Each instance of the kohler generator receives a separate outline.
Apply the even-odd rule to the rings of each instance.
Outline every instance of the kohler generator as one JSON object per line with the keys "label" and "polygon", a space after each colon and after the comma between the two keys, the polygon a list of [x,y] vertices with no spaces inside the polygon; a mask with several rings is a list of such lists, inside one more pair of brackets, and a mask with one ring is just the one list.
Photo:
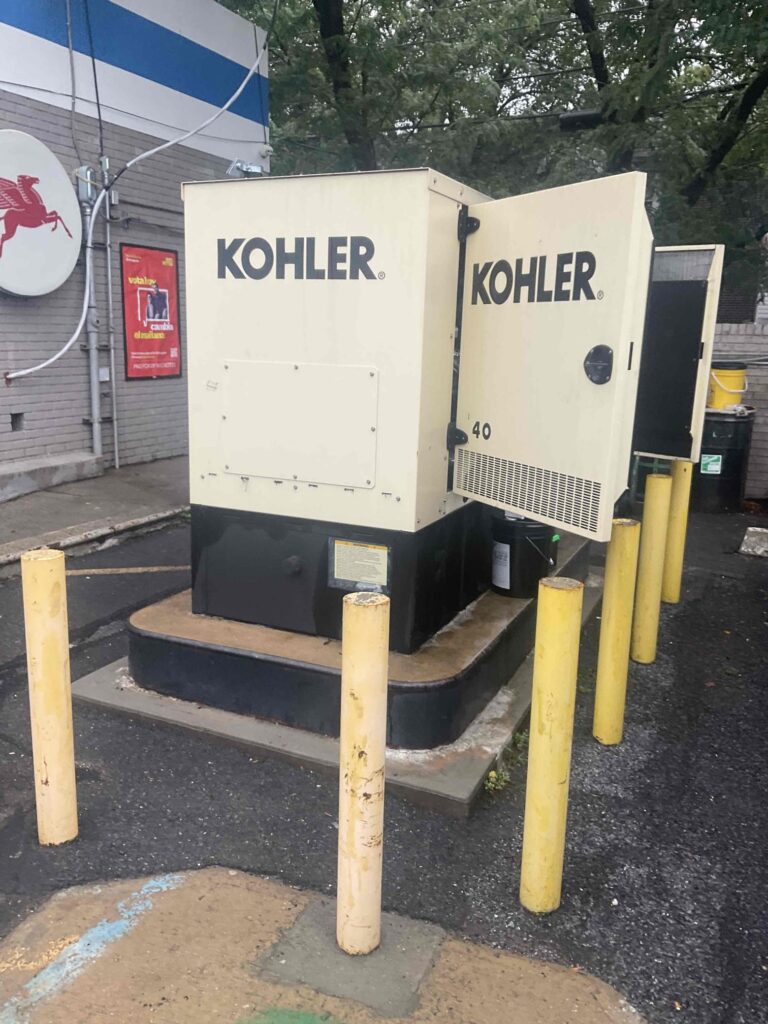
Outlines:
{"label": "kohler generator", "polygon": [[293,631],[339,637],[343,594],[361,588],[392,595],[392,648],[411,653],[490,584],[490,529],[482,522],[488,505],[597,540],[609,539],[614,502],[626,487],[652,244],[644,207],[645,175],[630,173],[496,202],[429,169],[195,183],[184,185],[185,207],[194,611]]}

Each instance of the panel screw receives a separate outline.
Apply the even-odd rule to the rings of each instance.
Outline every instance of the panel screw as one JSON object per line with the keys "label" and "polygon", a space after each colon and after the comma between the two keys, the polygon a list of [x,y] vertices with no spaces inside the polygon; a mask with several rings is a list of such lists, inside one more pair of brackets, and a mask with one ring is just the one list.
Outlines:
{"label": "panel screw", "polygon": [[224,364],[225,371],[229,369],[229,364]]}
{"label": "panel screw", "polygon": [[375,432],[377,427],[373,426],[370,428],[371,432]]}
{"label": "panel screw", "polygon": [[299,368],[298,364],[294,364],[294,370],[298,370]]}
{"label": "panel screw", "polygon": [[370,370],[369,375],[372,379],[375,375],[376,374],[372,371],[371,372]]}
{"label": "panel screw", "polygon": [[366,480],[366,484],[369,485],[371,484],[371,480]]}
{"label": "panel screw", "polygon": [[401,500],[402,499],[398,496],[397,495],[395,501],[400,502]]}
{"label": "panel screw", "polygon": [[226,414],[222,415],[222,420],[226,420],[227,418]]}
{"label": "panel screw", "polygon": [[229,470],[229,465],[225,465],[225,470]]}

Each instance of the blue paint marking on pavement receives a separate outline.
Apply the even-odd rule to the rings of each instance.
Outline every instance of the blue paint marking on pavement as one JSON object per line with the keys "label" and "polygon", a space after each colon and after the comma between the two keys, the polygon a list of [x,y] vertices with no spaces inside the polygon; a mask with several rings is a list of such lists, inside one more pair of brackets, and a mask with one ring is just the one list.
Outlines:
{"label": "blue paint marking on pavement", "polygon": [[40,1003],[50,998],[77,978],[87,966],[98,958],[110,944],[121,938],[135,926],[141,916],[153,907],[152,895],[178,888],[184,878],[177,874],[167,874],[152,879],[117,905],[118,917],[112,920],[104,919],[88,930],[78,939],[62,950],[58,956],[24,985],[23,994],[13,997],[0,1007],[0,1024],[24,1024],[30,1011]]}

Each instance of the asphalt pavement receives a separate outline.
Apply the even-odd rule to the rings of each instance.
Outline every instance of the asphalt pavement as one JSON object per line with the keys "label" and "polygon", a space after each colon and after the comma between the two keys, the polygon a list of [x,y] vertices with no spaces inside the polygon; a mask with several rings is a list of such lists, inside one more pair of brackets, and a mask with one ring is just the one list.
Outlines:
{"label": "asphalt pavement", "polygon": [[[768,1020],[768,913],[766,906],[768,811],[766,787],[768,565],[735,553],[746,524],[767,525],[754,517],[698,517],[693,518],[683,602],[663,612],[658,662],[632,668],[625,742],[617,749],[600,748],[589,735],[598,621],[583,634],[563,904],[556,914],[537,919],[521,909],[518,898],[525,764],[515,766],[509,787],[486,798],[467,822],[447,819],[390,797],[386,809],[384,909],[427,920],[489,945],[587,970],[616,988],[653,1024],[758,1024]],[[75,705],[81,835],[75,842],[55,849],[36,844],[30,745],[18,579],[0,580],[0,935],[6,933],[57,889],[74,884],[217,865],[268,875],[302,888],[331,893],[335,880],[337,785],[330,779],[274,761],[256,759],[236,747],[178,729]],[[131,610],[188,585],[187,571],[69,577],[73,678],[126,654],[125,621]],[[177,526],[68,561],[73,568],[187,564],[188,529]]]}

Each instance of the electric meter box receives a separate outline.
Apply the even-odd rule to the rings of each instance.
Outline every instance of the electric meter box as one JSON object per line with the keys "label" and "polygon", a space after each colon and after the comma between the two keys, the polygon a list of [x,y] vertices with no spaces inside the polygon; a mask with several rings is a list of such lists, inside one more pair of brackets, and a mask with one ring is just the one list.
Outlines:
{"label": "electric meter box", "polygon": [[392,595],[391,646],[411,652],[484,590],[490,577],[490,537],[482,501],[600,541],[609,539],[614,503],[626,487],[652,242],[644,207],[645,176],[635,172],[496,202],[429,169],[192,183],[184,185],[194,611],[312,634],[339,636],[343,593],[364,588]]}
{"label": "electric meter box", "polygon": [[446,433],[451,414],[459,260],[458,214],[465,205],[484,203],[485,196],[426,168],[417,170],[204,182],[184,184],[194,611],[315,634],[338,636],[343,594],[361,588],[392,594],[392,648],[413,650],[487,588],[490,560],[481,509],[449,491]]}
{"label": "electric meter box", "polygon": [[663,459],[699,461],[714,341],[724,250],[723,245],[696,245],[691,246],[660,247],[655,250],[637,402],[633,449],[638,454]]}

